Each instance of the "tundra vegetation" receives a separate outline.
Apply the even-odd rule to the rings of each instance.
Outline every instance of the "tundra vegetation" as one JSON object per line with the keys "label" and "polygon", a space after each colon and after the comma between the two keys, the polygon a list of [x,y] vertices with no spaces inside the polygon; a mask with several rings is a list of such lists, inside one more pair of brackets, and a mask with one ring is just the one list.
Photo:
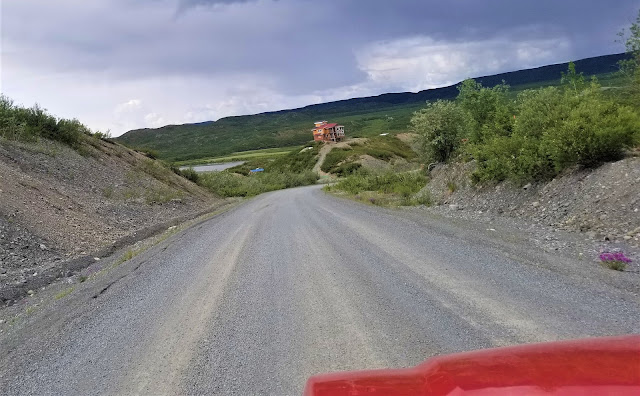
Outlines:
{"label": "tundra vegetation", "polygon": [[562,74],[561,85],[521,91],[512,99],[508,86],[504,84],[488,88],[470,79],[460,84],[458,97],[452,102],[438,101],[415,113],[410,126],[420,137],[422,152],[426,160],[437,162],[472,159],[477,161],[477,169],[473,175],[475,182],[495,182],[510,180],[520,183],[553,178],[565,169],[575,166],[592,167],[622,158],[625,152],[640,145],[640,117],[637,106],[640,102],[640,15],[629,31],[620,33],[630,57],[620,62],[620,76],[626,82],[617,90],[604,90],[594,76],[588,82],[582,73],[577,73],[574,63],[569,63],[567,72]]}
{"label": "tundra vegetation", "polygon": [[[286,155],[260,157],[249,160],[243,164],[220,172],[208,172],[197,175],[197,183],[220,196],[227,197],[238,196],[247,197],[270,191],[313,184],[318,180],[318,175],[311,171],[317,160],[320,144],[315,143],[305,148],[297,148],[291,151]],[[251,174],[249,170],[263,167],[264,171]]]}
{"label": "tundra vegetation", "polygon": [[509,99],[509,87],[503,84],[489,89],[471,80],[464,81],[459,88],[459,94],[455,101],[449,102],[438,101],[417,112],[411,120],[412,130],[419,134],[423,156],[428,161],[439,162],[455,160],[477,160],[477,168],[472,178],[477,182],[495,182],[510,180],[520,183],[553,178],[565,169],[574,166],[595,167],[605,162],[623,158],[625,151],[640,144],[640,116],[636,109],[604,94],[596,78],[586,81],[570,62],[567,73],[563,74],[561,86],[521,91],[514,100]]}
{"label": "tundra vegetation", "polygon": [[93,138],[108,138],[110,133],[93,132],[87,127],[75,119],[66,119],[54,117],[37,104],[29,108],[18,105],[12,100],[4,95],[0,95],[0,138],[27,143],[35,142],[42,138],[61,142],[77,150],[82,153],[82,143]]}
{"label": "tundra vegetation", "polygon": [[[528,182],[549,180],[568,168],[577,166],[591,168],[620,159],[640,145],[640,28],[640,14],[629,30],[620,33],[620,41],[625,44],[628,58],[619,62],[620,72],[605,77],[610,83],[614,81],[616,86],[604,90],[596,77],[587,79],[577,71],[574,63],[569,63],[566,72],[562,73],[559,85],[518,90],[514,93],[506,83],[485,87],[471,78],[459,84],[457,97],[452,100],[435,100],[414,113],[410,121],[410,129],[418,135],[418,150],[424,164],[457,161],[476,161],[476,168],[471,179],[477,183],[495,183],[507,180],[523,184]],[[359,197],[368,191],[383,192],[375,181],[385,180],[392,185],[406,183],[403,179],[371,174],[357,169],[353,174],[331,188]],[[426,198],[401,201],[404,202],[429,202]],[[384,187],[385,192],[401,187]],[[455,191],[456,185],[449,185],[449,191]],[[411,189],[402,189],[404,195]]]}

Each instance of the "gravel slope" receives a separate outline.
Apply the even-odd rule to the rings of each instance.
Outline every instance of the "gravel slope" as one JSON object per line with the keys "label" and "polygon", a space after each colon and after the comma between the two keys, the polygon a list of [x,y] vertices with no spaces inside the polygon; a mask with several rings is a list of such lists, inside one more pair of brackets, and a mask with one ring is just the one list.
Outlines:
{"label": "gravel slope", "polygon": [[325,371],[411,366],[437,354],[520,343],[640,332],[637,273],[618,273],[596,267],[585,268],[585,262],[549,256],[516,232],[482,231],[416,211],[386,210],[328,196],[314,186],[264,194],[241,206],[180,233],[117,268],[107,276],[81,284],[75,292],[10,327],[5,324],[0,335],[0,395],[187,394],[299,395],[308,376]]}

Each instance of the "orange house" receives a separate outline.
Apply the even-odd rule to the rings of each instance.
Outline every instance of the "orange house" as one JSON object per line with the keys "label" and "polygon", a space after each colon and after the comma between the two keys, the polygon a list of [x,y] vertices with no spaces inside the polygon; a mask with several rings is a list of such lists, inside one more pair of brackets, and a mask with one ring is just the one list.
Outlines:
{"label": "orange house", "polygon": [[319,121],[314,123],[315,127],[313,130],[314,141],[338,142],[343,140],[345,136],[344,130],[344,126],[333,123],[329,123],[326,121]]}

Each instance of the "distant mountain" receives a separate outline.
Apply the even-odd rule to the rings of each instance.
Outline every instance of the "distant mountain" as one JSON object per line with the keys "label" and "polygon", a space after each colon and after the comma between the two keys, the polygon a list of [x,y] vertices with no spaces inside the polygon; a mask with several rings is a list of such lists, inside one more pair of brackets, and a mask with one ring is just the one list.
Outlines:
{"label": "distant mountain", "polygon": [[[310,130],[314,121],[324,119],[343,124],[348,136],[363,136],[376,134],[383,131],[392,133],[405,131],[412,113],[423,106],[425,102],[440,99],[453,99],[457,94],[457,85],[416,92],[389,93],[368,97],[356,98],[312,105],[296,109],[277,111],[251,115],[228,117],[215,121],[178,125],[170,125],[154,129],[139,129],[130,131],[115,139],[127,146],[156,151],[160,158],[173,161],[212,157],[239,151],[304,144],[311,139]],[[485,86],[492,87],[504,81],[516,90],[542,85],[559,83],[561,73],[567,70],[568,62],[552,65],[475,78]],[[589,76],[617,72],[617,62],[628,57],[623,53],[589,58],[575,61],[577,71]]]}

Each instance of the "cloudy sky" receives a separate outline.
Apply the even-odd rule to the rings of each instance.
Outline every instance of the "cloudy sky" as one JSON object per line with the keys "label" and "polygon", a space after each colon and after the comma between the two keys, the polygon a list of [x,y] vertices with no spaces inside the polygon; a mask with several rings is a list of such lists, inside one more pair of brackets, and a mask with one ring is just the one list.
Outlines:
{"label": "cloudy sky", "polygon": [[623,47],[615,42],[617,31],[629,26],[640,8],[638,0],[256,0],[1,0],[1,92],[26,106],[37,102],[57,116],[77,118],[94,129],[109,130],[115,136],[134,128],[214,120],[225,116],[263,112],[340,99],[402,91],[415,91],[452,84],[462,79],[623,51]]}

